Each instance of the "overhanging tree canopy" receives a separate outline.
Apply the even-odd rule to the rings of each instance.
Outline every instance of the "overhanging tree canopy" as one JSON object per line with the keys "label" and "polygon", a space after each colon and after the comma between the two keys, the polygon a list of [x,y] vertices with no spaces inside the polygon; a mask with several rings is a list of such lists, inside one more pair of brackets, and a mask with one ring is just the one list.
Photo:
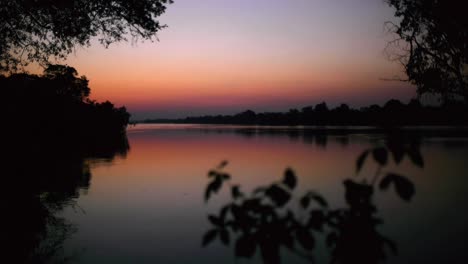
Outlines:
{"label": "overhanging tree canopy", "polygon": [[468,22],[466,8],[464,1],[454,0],[385,0],[389,5],[395,9],[395,16],[399,19],[399,23],[388,22],[389,30],[398,37],[389,43],[391,47],[397,47],[391,53],[393,58],[403,64],[409,82],[416,84],[418,94],[438,94],[443,101],[461,99],[468,103]]}
{"label": "overhanging tree canopy", "polygon": [[0,71],[16,70],[20,65],[24,65],[30,62],[38,62],[46,65],[50,58],[64,58],[73,51],[75,46],[89,46],[92,37],[97,37],[101,44],[107,47],[112,43],[125,40],[129,37],[136,39],[152,40],[157,32],[165,26],[158,21],[157,17],[164,13],[168,4],[172,3],[172,0],[14,0],[0,0]]}

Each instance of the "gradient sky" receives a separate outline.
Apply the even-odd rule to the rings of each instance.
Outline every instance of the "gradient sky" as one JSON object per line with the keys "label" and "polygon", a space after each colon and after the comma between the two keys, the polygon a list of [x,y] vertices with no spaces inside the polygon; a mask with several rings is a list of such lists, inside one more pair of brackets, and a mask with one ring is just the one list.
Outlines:
{"label": "gradient sky", "polygon": [[65,62],[90,79],[91,97],[99,101],[109,100],[120,106],[125,105],[132,114],[134,119],[171,117],[184,117],[188,115],[219,114],[228,114],[250,109],[257,111],[286,111],[290,108],[299,108],[325,101],[332,105],[344,102],[357,106],[383,102],[391,98],[407,100],[414,95],[415,89],[407,84],[379,80],[401,74],[402,67],[387,60],[384,49],[389,36],[385,34],[383,23],[392,18],[393,10],[381,0],[254,0],[176,0],[159,20],[169,26],[158,34],[160,42],[117,43],[106,49],[94,42],[90,48],[79,49]]}

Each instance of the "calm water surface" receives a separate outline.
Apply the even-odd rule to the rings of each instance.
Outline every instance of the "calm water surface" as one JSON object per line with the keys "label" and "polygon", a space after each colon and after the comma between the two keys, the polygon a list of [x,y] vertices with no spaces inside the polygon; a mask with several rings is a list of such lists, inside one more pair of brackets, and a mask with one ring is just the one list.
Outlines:
{"label": "calm water surface", "polygon": [[[217,212],[229,196],[226,190],[205,204],[203,197],[208,180],[206,173],[224,159],[230,161],[225,170],[231,174],[233,182],[241,184],[243,189],[248,190],[282,179],[285,168],[292,167],[298,176],[299,192],[312,189],[322,194],[332,206],[337,207],[345,205],[343,180],[355,176],[355,163],[358,156],[363,150],[382,143],[383,135],[368,134],[303,136],[299,131],[279,129],[255,134],[248,128],[211,126],[169,125],[137,125],[128,129],[130,149],[126,157],[117,158],[111,164],[93,160],[88,161],[91,166],[91,179],[89,188],[82,190],[77,202],[80,209],[69,207],[61,214],[78,229],[65,243],[65,254],[72,256],[72,262],[81,263],[258,263],[262,260],[257,256],[249,260],[235,258],[233,246],[225,247],[218,240],[204,248],[201,247],[202,236],[211,227],[206,214]],[[424,169],[418,168],[405,159],[399,166],[391,165],[386,169],[406,175],[415,183],[416,193],[409,203],[398,198],[393,191],[383,191],[376,194],[374,198],[384,223],[379,230],[398,245],[398,255],[390,258],[389,263],[466,263],[467,256],[468,188],[468,138],[424,138],[421,150],[425,163]],[[284,263],[306,263],[300,258],[282,249],[281,254]],[[315,253],[318,263],[327,263],[328,251],[319,245]],[[366,163],[362,174],[372,174],[376,168],[373,163]]]}

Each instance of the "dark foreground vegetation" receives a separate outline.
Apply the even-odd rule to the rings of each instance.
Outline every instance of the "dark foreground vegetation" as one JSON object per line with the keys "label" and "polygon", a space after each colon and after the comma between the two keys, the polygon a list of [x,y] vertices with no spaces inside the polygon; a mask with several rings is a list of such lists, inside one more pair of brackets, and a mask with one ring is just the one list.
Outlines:
{"label": "dark foreground vegetation", "polygon": [[[311,263],[316,263],[315,259],[320,244],[326,245],[330,254],[328,263],[355,263],[372,264],[383,263],[390,257],[398,254],[397,242],[381,233],[380,227],[384,224],[376,204],[376,197],[379,192],[394,191],[400,199],[410,203],[416,192],[416,188],[411,178],[388,170],[386,165],[392,160],[398,165],[405,159],[410,160],[412,164],[420,168],[424,168],[424,160],[419,149],[420,139],[398,133],[388,136],[384,145],[366,150],[356,159],[356,172],[350,172],[350,177],[343,181],[344,197],[347,204],[343,207],[334,207],[319,192],[311,190],[298,195],[299,183],[293,169],[286,169],[283,180],[255,188],[251,194],[244,191],[241,185],[232,183],[231,176],[222,169],[228,164],[223,162],[216,168],[208,172],[209,181],[205,194],[206,203],[223,189],[227,189],[232,198],[219,211],[208,215],[208,220],[211,224],[211,229],[206,232],[202,240],[202,245],[206,246],[218,240],[226,246],[233,245],[236,257],[247,258],[254,258],[259,255],[265,264],[282,264],[281,252],[285,249]],[[375,175],[362,175],[361,170],[370,159],[378,166]]]}
{"label": "dark foreground vegetation", "polygon": [[90,89],[88,85],[88,80],[84,77],[79,77],[75,69],[71,67],[60,65],[50,65],[42,75],[14,74],[7,77],[1,75],[0,84],[5,100],[1,103],[0,108],[3,115],[4,131],[9,137],[23,140],[30,140],[34,145],[38,141],[43,143],[66,146],[77,152],[90,152],[94,149],[119,140],[125,137],[125,131],[130,115],[124,107],[118,108],[108,101],[101,103],[89,100]]}
{"label": "dark foreground vegetation", "polygon": [[468,105],[460,102],[453,102],[445,104],[441,106],[423,106],[419,101],[414,99],[407,104],[405,104],[397,100],[390,100],[384,106],[374,105],[357,109],[353,109],[344,104],[330,110],[326,103],[321,103],[314,106],[308,106],[301,109],[291,109],[287,112],[275,112],[259,113],[249,110],[233,115],[223,115],[209,116],[189,117],[182,119],[146,119],[143,123],[181,123],[214,124],[269,125],[353,125],[378,126],[429,125],[448,125],[453,126],[464,125],[468,125],[468,116],[463,113],[468,113]]}
{"label": "dark foreground vegetation", "polygon": [[88,99],[90,91],[86,78],[78,76],[76,70],[68,66],[51,65],[40,75],[18,74],[0,77],[0,85],[5,99],[0,106],[3,116],[2,132],[4,137],[2,148],[4,152],[1,173],[4,186],[0,196],[3,215],[0,224],[4,228],[1,240],[5,259],[10,259],[17,263],[63,263],[70,257],[62,254],[63,243],[77,228],[56,214],[65,208],[71,206],[78,210],[75,200],[80,196],[80,191],[89,188],[91,176],[89,159],[98,159],[104,162],[110,162],[118,155],[125,156],[129,148],[125,131],[130,116],[124,108],[115,108],[111,102],[97,103]]}

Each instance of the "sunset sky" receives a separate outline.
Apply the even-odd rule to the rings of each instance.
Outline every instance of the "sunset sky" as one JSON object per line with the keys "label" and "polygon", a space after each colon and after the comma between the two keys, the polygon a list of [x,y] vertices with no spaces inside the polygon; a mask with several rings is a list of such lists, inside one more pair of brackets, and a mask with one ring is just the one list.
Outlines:
{"label": "sunset sky", "polygon": [[173,117],[184,117],[188,115],[221,114],[230,114],[249,109],[256,111],[286,111],[290,108],[299,108],[325,101],[332,106],[342,102],[357,106],[383,102],[391,98],[397,98],[405,101],[414,95],[415,89],[404,83],[384,81],[380,79],[401,75],[402,67],[388,60],[384,52],[385,45],[389,38],[384,29],[384,22],[392,19],[393,10],[381,0],[213,0],[176,0],[159,20],[169,26],[158,34],[160,42],[117,43],[106,49],[94,42],[90,48],[80,48],[65,62],[76,68],[80,74],[89,77],[93,100],[109,100],[120,106],[125,105],[132,114],[134,119]]}

